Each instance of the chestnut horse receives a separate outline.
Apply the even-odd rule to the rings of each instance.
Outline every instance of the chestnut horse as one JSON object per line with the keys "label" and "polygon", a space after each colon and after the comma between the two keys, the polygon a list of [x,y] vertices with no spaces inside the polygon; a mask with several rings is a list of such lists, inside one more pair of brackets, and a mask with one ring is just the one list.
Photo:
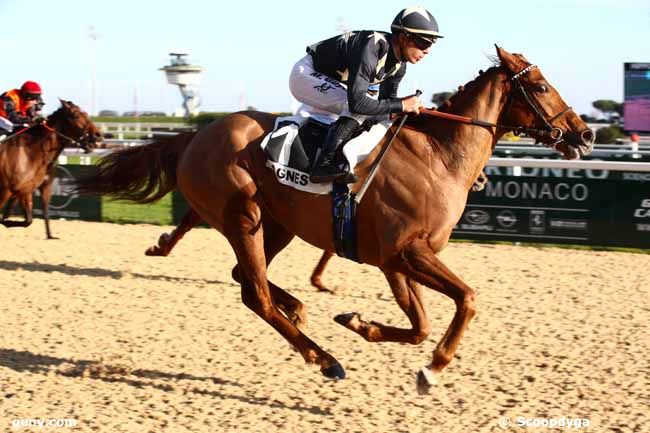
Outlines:
{"label": "chestnut horse", "polygon": [[[509,130],[522,131],[557,149],[567,158],[576,158],[591,151],[594,134],[537,69],[522,56],[496,47],[500,65],[490,68],[453,97],[444,111],[482,120],[483,126],[419,116],[398,134],[357,209],[357,251],[359,261],[379,267],[387,279],[397,302],[411,322],[411,328],[400,328],[362,319],[358,313],[340,314],[334,320],[372,342],[388,341],[417,344],[425,340],[432,329],[424,309],[422,285],[454,299],[456,310],[448,329],[435,347],[432,361],[417,373],[418,392],[427,392],[435,382],[435,378],[453,358],[463,333],[475,312],[475,292],[443,264],[437,255],[447,244],[453,228],[462,215],[470,189],[488,160],[499,137]],[[273,129],[275,116],[267,113],[247,111],[233,114],[199,131],[188,144],[178,140],[161,140],[139,148],[126,149],[109,155],[100,162],[98,174],[79,181],[78,190],[83,193],[110,194],[118,198],[144,203],[155,201],[177,187],[202,220],[218,230],[227,238],[238,259],[232,275],[241,285],[241,296],[244,303],[288,340],[301,354],[307,363],[316,364],[327,378],[345,378],[345,371],[337,360],[305,335],[300,328],[306,318],[302,303],[267,279],[267,266],[295,235],[322,250],[335,251],[332,229],[332,198],[328,195],[309,194],[280,184],[265,164],[266,158],[260,144],[263,137]],[[361,177],[354,189],[359,188],[388,139],[384,138],[370,156],[354,171]],[[393,125],[386,137],[396,131]]]}
{"label": "chestnut horse", "polygon": [[[49,224],[49,203],[52,193],[52,185],[56,162],[64,147],[70,144],[75,144],[88,152],[95,146],[97,139],[101,137],[100,132],[84,112],[72,102],[61,100],[61,107],[51,114],[44,123],[35,125],[11,136],[0,144],[0,209],[9,202],[0,223],[8,227],[28,227],[32,222],[32,196],[35,190],[40,189],[47,239],[53,239]],[[16,200],[20,202],[24,212],[24,221],[8,220],[11,210]]]}

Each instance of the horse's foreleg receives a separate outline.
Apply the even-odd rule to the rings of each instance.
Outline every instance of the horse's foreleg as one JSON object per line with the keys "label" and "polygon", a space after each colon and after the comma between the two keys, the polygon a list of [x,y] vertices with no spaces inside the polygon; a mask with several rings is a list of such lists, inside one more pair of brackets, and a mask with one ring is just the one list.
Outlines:
{"label": "horse's foreleg", "polygon": [[193,228],[201,221],[201,217],[191,208],[183,217],[180,224],[170,233],[163,233],[158,240],[158,244],[149,248],[145,251],[145,255],[150,256],[167,256],[184,235]]}
{"label": "horse's foreleg", "polygon": [[321,279],[327,264],[332,257],[334,253],[328,251],[324,251],[316,267],[312,273],[310,280],[312,285],[320,291],[325,292],[333,292],[333,291],[324,286]]}
{"label": "horse's foreleg", "polygon": [[338,361],[308,338],[289,320],[283,315],[273,302],[267,278],[263,234],[263,227],[260,208],[253,200],[246,197],[238,199],[232,199],[230,204],[223,210],[226,217],[223,227],[224,234],[228,239],[236,254],[239,266],[239,276],[241,280],[241,294],[243,303],[275,329],[293,346],[299,351],[307,363],[314,363],[320,365],[321,372],[327,377],[334,378],[345,378],[345,373]]}
{"label": "horse's foreleg", "polygon": [[54,177],[52,174],[39,188],[41,195],[42,202],[43,208],[43,215],[47,239],[58,239],[51,234],[49,212],[49,204],[51,199],[52,193],[52,185]]}
{"label": "horse's foreleg", "polygon": [[427,317],[422,300],[422,287],[413,280],[398,272],[384,270],[385,275],[391,287],[394,296],[399,306],[409,318],[412,328],[408,329],[389,326],[373,321],[369,322],[362,320],[358,313],[347,313],[336,316],[335,321],[352,330],[371,342],[394,342],[418,344],[425,340],[431,331],[431,325]]}
{"label": "horse's foreleg", "polygon": [[451,361],[457,349],[464,331],[475,314],[475,292],[447,268],[436,255],[429,245],[426,239],[416,239],[403,249],[400,255],[390,262],[389,268],[394,269],[428,287],[444,294],[453,299],[456,305],[456,312],[447,330],[435,348],[432,362],[418,373],[418,391],[424,394],[435,381],[435,374],[440,373]]}

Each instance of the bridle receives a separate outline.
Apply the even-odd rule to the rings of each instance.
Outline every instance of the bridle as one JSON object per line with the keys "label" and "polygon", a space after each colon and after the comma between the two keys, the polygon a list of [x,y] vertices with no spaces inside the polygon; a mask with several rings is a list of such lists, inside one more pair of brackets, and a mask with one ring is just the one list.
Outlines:
{"label": "bridle", "polygon": [[42,124],[46,129],[69,141],[79,148],[83,149],[87,152],[89,152],[88,145],[85,146],[81,143],[91,143],[90,139],[92,136],[92,143],[95,144],[96,142],[95,135],[89,132],[90,126],[90,122],[86,122],[86,123],[81,131],[79,138],[75,139],[67,135],[60,132],[54,128],[46,124],[45,120]]}
{"label": "bridle", "polygon": [[77,147],[86,150],[88,153],[88,146],[84,146],[82,142],[91,143],[90,138],[92,135],[92,144],[97,143],[93,134],[89,133],[90,123],[86,123],[81,131],[82,133],[79,138],[75,139],[59,131],[48,124],[46,119],[42,119],[42,121],[35,123],[20,130],[8,136],[3,142],[7,142],[24,133],[38,126],[40,126],[62,138],[72,143]]}
{"label": "bridle", "polygon": [[89,134],[87,131],[88,127],[87,126],[82,130],[83,134],[77,139],[72,138],[60,132],[54,128],[46,124],[46,121],[40,124],[49,131],[54,133],[62,138],[67,140],[76,145],[75,146],[83,149],[85,147],[81,143],[86,139]]}
{"label": "bridle", "polygon": [[[529,95],[519,78],[538,66],[531,64],[515,74],[511,78],[516,88],[509,91],[505,112],[507,117],[515,97],[516,90],[520,90],[524,99],[535,115],[541,119],[545,125],[544,129],[521,126],[512,126],[480,120],[465,116],[448,113],[426,108],[420,109],[420,114],[426,114],[437,117],[468,124],[511,131],[517,134],[525,133],[530,135],[550,137],[554,142],[545,146],[554,148],[563,141],[564,131],[560,128],[553,126],[553,122],[572,110],[570,106],[547,119],[543,112],[533,98]],[[383,148],[375,160],[369,174],[357,192],[347,196],[341,203],[345,205],[351,198],[358,206],[378,170],[384,156],[408,118],[408,114],[404,114],[387,143]],[[420,95],[421,91],[417,90],[416,96]]]}
{"label": "bridle", "polygon": [[506,118],[509,113],[515,98],[516,90],[520,91],[525,101],[533,111],[544,123],[544,129],[540,129],[531,127],[506,125],[501,123],[495,123],[481,120],[465,116],[442,112],[437,110],[427,109],[421,109],[420,113],[468,124],[511,131],[516,135],[524,133],[531,136],[552,138],[553,143],[544,145],[549,147],[554,148],[563,141],[564,131],[560,128],[553,126],[553,123],[568,112],[572,111],[572,107],[568,107],[560,112],[547,119],[543,112],[535,101],[528,93],[520,81],[519,78],[538,66],[531,64],[515,74],[510,78],[514,83],[515,88],[508,91],[508,100],[504,111]]}
{"label": "bridle", "polygon": [[[545,130],[539,130],[534,128],[522,127],[512,127],[513,132],[517,135],[521,133],[544,135],[556,141],[550,144],[546,144],[547,147],[555,148],[563,139],[564,131],[560,128],[553,126],[553,123],[568,112],[574,110],[569,105],[563,110],[547,119],[539,106],[536,102],[528,93],[520,81],[519,78],[537,67],[537,65],[531,64],[512,76],[511,79],[515,85],[515,90],[519,90],[523,98],[539,119],[541,119],[545,126]],[[509,111],[514,99],[514,94],[511,90],[507,105],[506,116]]]}

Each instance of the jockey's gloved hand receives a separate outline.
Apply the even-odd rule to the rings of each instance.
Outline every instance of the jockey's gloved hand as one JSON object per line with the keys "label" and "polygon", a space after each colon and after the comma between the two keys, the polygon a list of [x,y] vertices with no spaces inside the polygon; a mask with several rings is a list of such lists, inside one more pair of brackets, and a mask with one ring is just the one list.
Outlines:
{"label": "jockey's gloved hand", "polygon": [[46,120],[46,118],[42,116],[37,116],[33,121],[35,125],[38,125],[44,123]]}
{"label": "jockey's gloved hand", "polygon": [[402,112],[407,113],[419,114],[421,108],[426,108],[422,102],[419,98],[419,94],[415,94],[408,97],[402,99]]}

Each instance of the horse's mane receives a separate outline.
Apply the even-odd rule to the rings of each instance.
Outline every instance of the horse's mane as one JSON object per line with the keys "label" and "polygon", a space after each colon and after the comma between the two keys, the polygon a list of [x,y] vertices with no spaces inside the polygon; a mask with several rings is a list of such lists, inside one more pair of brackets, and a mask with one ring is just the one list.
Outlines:
{"label": "horse's mane", "polygon": [[[407,121],[406,126],[410,128],[424,133],[428,142],[440,157],[443,163],[448,169],[453,170],[458,168],[462,160],[463,156],[458,146],[454,145],[453,136],[445,132],[441,133],[440,122],[448,122],[442,119],[432,120],[431,116],[414,116]],[[500,70],[500,65],[496,64],[485,71],[479,70],[478,76],[468,82],[464,85],[459,86],[457,91],[438,108],[438,111],[454,114],[460,114],[467,103],[475,101],[475,91],[480,88],[479,86],[494,73]]]}

